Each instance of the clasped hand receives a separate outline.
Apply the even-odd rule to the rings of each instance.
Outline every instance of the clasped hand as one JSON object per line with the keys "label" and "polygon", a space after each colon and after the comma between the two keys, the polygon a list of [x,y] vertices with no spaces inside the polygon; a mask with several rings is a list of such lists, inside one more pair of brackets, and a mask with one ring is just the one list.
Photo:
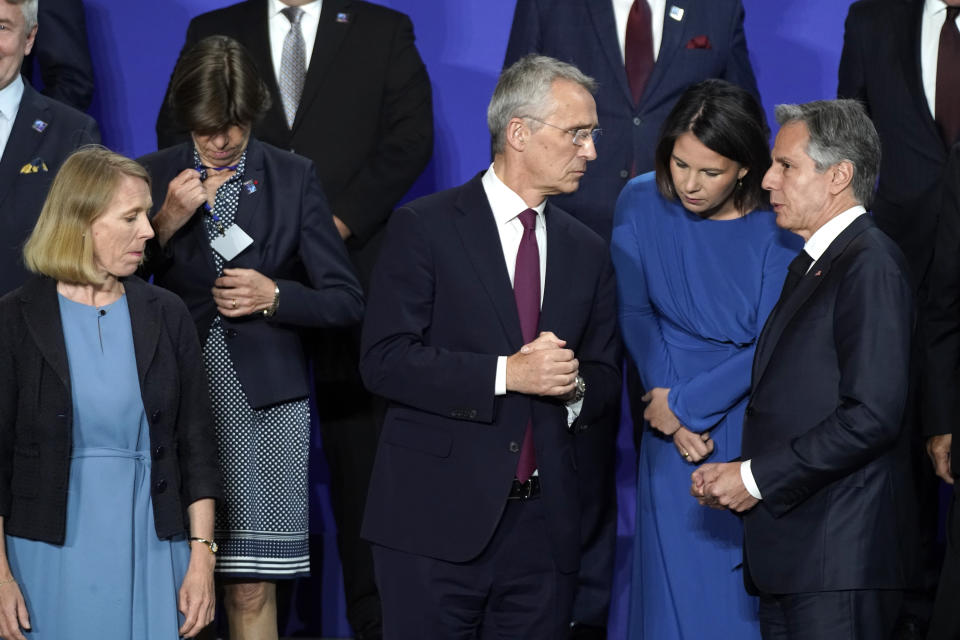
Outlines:
{"label": "clasped hand", "polygon": [[741,462],[732,462],[728,463],[710,463],[702,465],[691,474],[691,495],[695,497],[701,505],[717,509],[728,509],[739,513],[746,511],[756,505],[759,501],[750,494],[743,483],[740,470]]}
{"label": "clasped hand", "polygon": [[255,270],[236,268],[224,268],[222,276],[216,279],[212,293],[215,303],[220,314],[227,317],[242,317],[269,308],[273,303],[275,295],[275,285],[273,281]]}
{"label": "clasped hand", "polygon": [[537,338],[524,346],[516,353],[507,357],[506,372],[506,389],[511,391],[533,395],[563,397],[572,395],[579,370],[579,363],[572,350],[565,348],[566,341],[559,339],[553,332],[541,332]]}

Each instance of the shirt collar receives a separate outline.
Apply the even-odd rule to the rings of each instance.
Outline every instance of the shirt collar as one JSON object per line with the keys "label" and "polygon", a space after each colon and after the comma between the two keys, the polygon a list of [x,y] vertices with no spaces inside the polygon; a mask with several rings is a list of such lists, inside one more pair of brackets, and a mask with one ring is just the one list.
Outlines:
{"label": "shirt collar", "polygon": [[947,4],[942,0],[925,0],[924,11],[925,17],[933,17],[945,12],[947,9]]}
{"label": "shirt collar", "polygon": [[0,114],[8,120],[12,121],[17,114],[24,91],[24,83],[21,75],[17,74],[13,81],[0,91]]}
{"label": "shirt collar", "polygon": [[538,213],[538,219],[542,219],[546,203],[546,198],[534,207],[528,207],[522,198],[501,181],[494,171],[494,167],[492,163],[481,180],[495,219],[498,225],[503,225],[510,222],[526,209],[531,208]]}
{"label": "shirt collar", "polygon": [[[312,18],[318,18],[321,12],[322,0],[315,0],[299,7],[306,14]],[[271,18],[279,15],[281,11],[288,6],[284,4],[279,0],[269,0],[270,4],[270,12],[269,14]]]}
{"label": "shirt collar", "polygon": [[859,204],[831,218],[815,232],[814,232],[804,246],[804,250],[815,262],[820,258],[830,245],[855,219],[866,212],[865,208]]}

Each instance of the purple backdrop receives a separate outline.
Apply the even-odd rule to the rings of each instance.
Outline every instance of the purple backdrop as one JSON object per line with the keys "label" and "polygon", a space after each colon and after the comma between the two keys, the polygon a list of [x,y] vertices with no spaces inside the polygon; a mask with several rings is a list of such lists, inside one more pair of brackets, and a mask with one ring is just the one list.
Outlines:
{"label": "purple backdrop", "polygon": [[[486,166],[488,155],[485,108],[502,62],[514,6],[514,0],[384,0],[380,3],[409,14],[415,25],[419,48],[433,81],[436,134],[434,159],[411,192],[410,197],[459,184]],[[86,0],[87,16],[97,87],[91,112],[101,125],[105,145],[133,157],[155,150],[154,121],[190,17],[232,3],[228,0],[165,0],[160,3],[130,2],[126,0]],[[774,104],[834,97],[836,73],[842,42],[843,23],[850,0],[745,0],[747,38],[764,105],[770,117]],[[312,522],[316,531],[324,533],[322,548],[314,554],[314,568],[322,596],[322,628],[309,631],[332,637],[350,636],[343,612],[330,509],[325,486],[326,473],[317,441],[312,472],[315,481]],[[623,425],[618,462],[620,555],[611,623],[611,638],[620,637],[628,598],[629,554],[633,531],[635,463],[628,425]]]}

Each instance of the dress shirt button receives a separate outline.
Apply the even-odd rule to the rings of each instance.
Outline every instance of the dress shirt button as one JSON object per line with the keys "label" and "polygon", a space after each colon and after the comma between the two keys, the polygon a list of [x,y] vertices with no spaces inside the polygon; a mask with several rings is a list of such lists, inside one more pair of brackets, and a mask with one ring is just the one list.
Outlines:
{"label": "dress shirt button", "polygon": [[626,169],[622,169],[619,173],[620,178],[624,179],[628,178],[629,174],[629,173]]}
{"label": "dress shirt button", "polygon": [[167,483],[166,480],[161,478],[157,482],[155,486],[155,493],[159,494],[164,493],[167,487]]}
{"label": "dress shirt button", "polygon": [[641,118],[638,117],[634,117],[633,119],[633,123],[635,126],[639,126],[643,123],[642,122]]}
{"label": "dress shirt button", "polygon": [[158,445],[154,451],[154,458],[158,460],[162,459],[165,454],[165,447],[162,445]]}
{"label": "dress shirt button", "polygon": [[520,445],[515,441],[511,441],[509,444],[509,451],[513,453],[516,453],[520,451]]}

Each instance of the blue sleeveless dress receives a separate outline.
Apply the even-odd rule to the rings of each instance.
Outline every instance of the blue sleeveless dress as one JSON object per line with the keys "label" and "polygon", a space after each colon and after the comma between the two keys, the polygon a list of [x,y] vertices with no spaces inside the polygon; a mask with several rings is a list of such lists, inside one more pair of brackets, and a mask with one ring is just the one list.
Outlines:
{"label": "blue sleeveless dress", "polygon": [[5,538],[11,569],[23,592],[33,630],[27,637],[37,640],[95,637],[101,640],[177,640],[182,617],[177,610],[177,593],[189,562],[189,547],[184,537],[165,541],[157,537],[150,493],[151,464],[149,434],[140,390],[129,311],[125,296],[105,307],[90,307],[58,296],[71,380],[73,411],[73,443],[70,467],[65,543],[61,546],[9,536]]}

